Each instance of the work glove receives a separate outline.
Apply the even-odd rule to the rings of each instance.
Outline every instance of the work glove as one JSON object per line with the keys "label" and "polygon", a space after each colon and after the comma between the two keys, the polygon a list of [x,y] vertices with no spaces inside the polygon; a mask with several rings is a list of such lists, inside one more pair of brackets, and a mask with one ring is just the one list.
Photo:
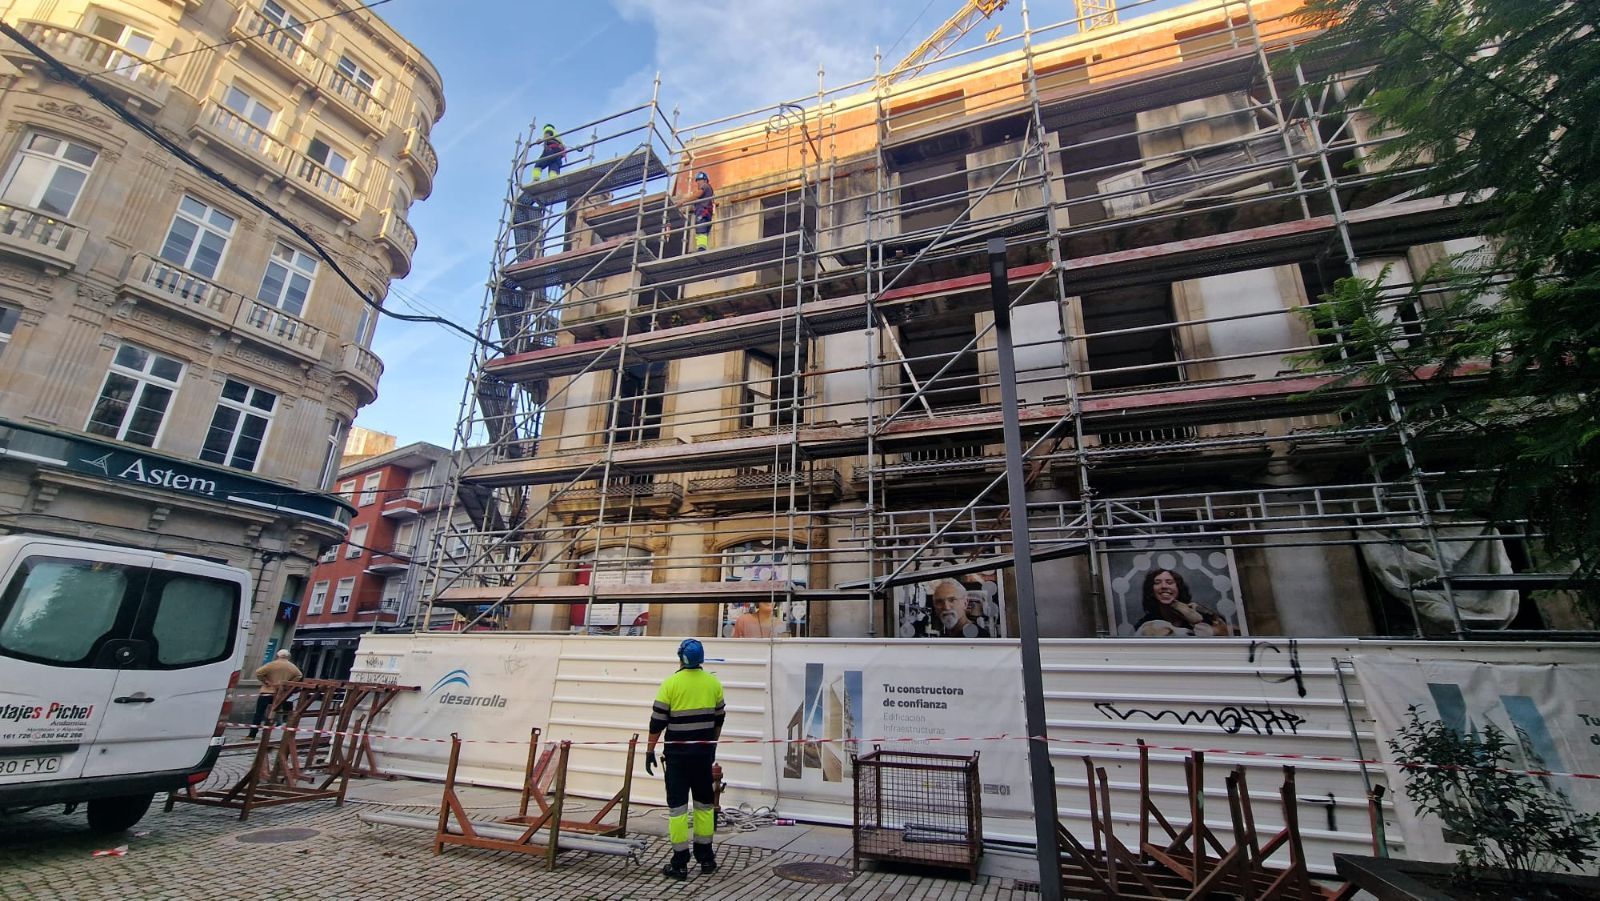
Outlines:
{"label": "work glove", "polygon": [[657,758],[654,751],[647,751],[645,762],[645,769],[647,774],[654,776],[654,770],[657,764]]}

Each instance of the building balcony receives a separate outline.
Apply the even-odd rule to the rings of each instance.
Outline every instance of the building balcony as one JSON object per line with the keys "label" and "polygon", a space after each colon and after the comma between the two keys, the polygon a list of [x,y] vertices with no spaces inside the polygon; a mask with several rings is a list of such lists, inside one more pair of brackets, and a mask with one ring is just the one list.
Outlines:
{"label": "building balcony", "polygon": [[370,350],[358,344],[344,344],[338,371],[365,389],[369,396],[368,402],[376,398],[378,385],[384,369],[381,359]]}
{"label": "building balcony", "polygon": [[308,85],[316,85],[316,72],[320,62],[315,54],[292,32],[281,28],[261,14],[260,10],[253,6],[243,6],[229,30],[232,38],[239,39],[244,47],[281,70],[285,74]]}
{"label": "building balcony", "polygon": [[87,236],[87,230],[43,213],[0,203],[0,252],[44,265],[48,269],[70,270],[75,266],[82,252]]}
{"label": "building balcony", "polygon": [[410,545],[396,543],[390,550],[375,552],[371,555],[370,561],[364,571],[369,574],[380,575],[388,575],[405,571],[411,567],[414,547]]}
{"label": "building balcony", "polygon": [[402,278],[409,273],[417,242],[416,234],[404,217],[403,212],[392,208],[383,211],[379,237],[390,257],[395,278]]}
{"label": "building balcony", "polygon": [[831,466],[813,464],[809,469],[794,470],[779,468],[775,473],[771,466],[747,467],[699,472],[688,482],[688,500],[697,505],[734,506],[771,504],[775,491],[785,503],[791,487],[797,496],[831,500],[837,498],[842,491],[842,481],[839,471]]}
{"label": "building balcony", "polygon": [[387,120],[387,108],[371,91],[349,77],[336,66],[323,63],[319,87],[327,94],[332,95],[345,110],[354,114],[356,118],[373,136],[380,136]]}
{"label": "building balcony", "polygon": [[240,306],[233,325],[234,329],[241,334],[273,349],[290,354],[310,362],[317,362],[322,359],[327,333],[300,319],[259,301],[245,300]]}
{"label": "building balcony", "polygon": [[426,199],[431,193],[438,166],[437,154],[426,134],[419,129],[413,128],[407,131],[405,144],[402,150],[402,159],[412,170],[416,191],[416,200]]}
{"label": "building balcony", "polygon": [[163,305],[211,325],[226,329],[233,327],[243,300],[240,295],[200,276],[160,259],[141,253],[132,258],[120,287],[123,292],[156,300]]}
{"label": "building balcony", "polygon": [[158,108],[164,104],[170,91],[173,79],[163,66],[100,37],[73,29],[37,20],[23,20],[18,25],[19,30],[30,40],[70,66],[89,74],[104,76],[96,81],[98,85],[120,94],[141,107]]}
{"label": "building balcony", "polygon": [[666,479],[625,477],[611,480],[603,489],[594,482],[582,483],[566,491],[551,502],[550,509],[557,514],[589,514],[598,511],[603,500],[608,512],[632,507],[641,512],[673,514],[682,507],[684,493],[681,485]]}
{"label": "building balcony", "polygon": [[431,501],[427,489],[409,489],[404,493],[391,496],[383,505],[380,515],[388,518],[402,520],[420,517]]}
{"label": "building balcony", "polygon": [[291,153],[281,141],[213,99],[203,108],[192,130],[195,135],[206,140],[264,178],[271,179],[279,177],[288,165]]}
{"label": "building balcony", "polygon": [[299,151],[289,151],[289,161],[285,174],[289,188],[297,191],[307,199],[319,203],[335,216],[353,222],[359,218],[362,197],[361,192],[352,181],[335,173]]}

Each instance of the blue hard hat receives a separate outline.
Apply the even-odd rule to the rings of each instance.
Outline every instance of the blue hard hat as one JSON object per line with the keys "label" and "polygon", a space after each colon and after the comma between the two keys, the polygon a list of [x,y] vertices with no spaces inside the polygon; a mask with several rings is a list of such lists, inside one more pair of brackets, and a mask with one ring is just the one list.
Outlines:
{"label": "blue hard hat", "polygon": [[683,641],[678,648],[677,655],[681,665],[687,668],[696,668],[701,666],[705,658],[704,650],[701,642],[696,639],[690,638]]}
{"label": "blue hard hat", "polygon": [[703,171],[695,173],[694,180],[699,181],[708,181],[709,178],[706,172]]}

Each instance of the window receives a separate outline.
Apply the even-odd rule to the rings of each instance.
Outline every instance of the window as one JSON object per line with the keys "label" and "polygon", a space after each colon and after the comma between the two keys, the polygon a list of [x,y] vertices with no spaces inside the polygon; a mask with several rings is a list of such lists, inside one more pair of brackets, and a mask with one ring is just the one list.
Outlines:
{"label": "window", "polygon": [[225,382],[200,456],[202,460],[250,471],[254,470],[276,406],[277,395],[229,378]]}
{"label": "window", "polygon": [[241,119],[245,127],[237,127],[229,123],[223,126],[233,138],[259,151],[268,151],[269,138],[278,112],[237,85],[230,85],[224,94],[223,105]]}
{"label": "window", "polygon": [[329,143],[320,138],[312,138],[309,142],[307,152],[309,158],[339,178],[345,178],[350,168],[350,158],[332,147]]}
{"label": "window", "polygon": [[346,559],[355,559],[361,557],[366,545],[369,527],[365,525],[354,526],[350,534],[345,555]]}
{"label": "window", "polygon": [[317,615],[323,612],[329,589],[329,581],[318,581],[313,586],[307,610],[308,615]]}
{"label": "window", "polygon": [[3,616],[0,620],[0,649],[10,656],[56,665],[92,666],[99,647],[116,627],[128,587],[128,576],[122,567],[81,560],[46,558],[28,558],[13,578],[3,600]]}
{"label": "window", "polygon": [[375,77],[347,55],[339,55],[334,71],[330,74],[330,85],[333,90],[361,111],[366,112],[374,105]]}
{"label": "window", "polygon": [[274,247],[258,291],[258,299],[296,317],[302,317],[316,275],[317,261],[310,255],[283,243],[277,243]]}
{"label": "window", "polygon": [[370,349],[371,343],[375,329],[376,317],[374,309],[370,305],[363,303],[360,310],[360,315],[355,334],[355,342],[364,348]]}
{"label": "window", "polygon": [[184,365],[179,361],[127,344],[121,344],[117,351],[85,429],[90,433],[149,447],[155,446],[167,411],[182,375]]}
{"label": "window", "polygon": [[0,356],[2,356],[14,333],[15,328],[20,318],[20,312],[12,308],[0,306]]}
{"label": "window", "polygon": [[[158,588],[152,587],[148,592],[156,598],[156,607],[149,631],[154,640],[152,667],[157,668],[177,668],[197,666],[221,660],[231,652],[238,608],[239,589],[236,583],[185,575],[172,575]],[[153,573],[152,579],[165,575]]]}
{"label": "window", "polygon": [[377,499],[382,475],[380,471],[365,475],[362,481],[362,487],[358,505],[365,506],[373,504]]}
{"label": "window", "polygon": [[398,576],[386,580],[381,593],[380,608],[384,613],[397,613],[401,607],[401,594],[403,586],[404,576]]}
{"label": "window", "polygon": [[906,232],[941,227],[966,218],[969,214],[966,198],[968,186],[965,154],[939,162],[925,162],[904,168],[899,173],[899,195],[901,227]]}
{"label": "window", "polygon": [[660,439],[664,394],[666,389],[667,363],[662,362],[624,368],[616,418],[618,443]]}
{"label": "window", "polygon": [[349,609],[350,601],[354,586],[355,579],[351,576],[338,581],[334,594],[331,613],[344,613]]}
{"label": "window", "polygon": [[415,521],[407,521],[398,526],[395,532],[393,542],[393,548],[396,553],[403,556],[412,556],[415,550],[416,526]]}
{"label": "window", "polygon": [[263,0],[259,10],[262,21],[257,33],[266,36],[269,45],[288,55],[297,55],[307,33],[304,22],[273,0]]}
{"label": "window", "polygon": [[61,217],[69,217],[97,159],[97,151],[79,143],[36,132],[29,132],[24,137],[21,147],[7,174],[0,200],[18,206],[37,210]]}
{"label": "window", "polygon": [[143,70],[142,62],[154,55],[154,37],[138,30],[132,26],[110,18],[99,17],[90,28],[92,34],[128,51],[128,53],[111,53],[104,64],[108,74],[119,76],[132,80],[138,78]]}
{"label": "window", "polygon": [[189,195],[184,194],[159,254],[162,259],[208,278],[215,278],[235,224],[235,218],[213,208]]}
{"label": "window", "polygon": [[1082,297],[1082,315],[1089,375],[1092,389],[1103,390],[1176,382],[1181,379],[1173,326],[1175,319],[1169,285],[1117,289],[1086,295]]}
{"label": "window", "polygon": [[[327,445],[320,478],[318,484],[322,490],[329,490],[332,486],[340,459],[344,438],[345,423],[335,416],[331,423],[327,439]],[[343,495],[344,499],[348,499],[348,495]]]}
{"label": "window", "polygon": [[329,545],[323,552],[317,560],[321,563],[333,562],[337,558],[339,546],[338,542]]}
{"label": "window", "polygon": [[352,481],[341,482],[338,488],[337,494],[347,502],[354,503],[355,499],[355,489],[356,483]]}

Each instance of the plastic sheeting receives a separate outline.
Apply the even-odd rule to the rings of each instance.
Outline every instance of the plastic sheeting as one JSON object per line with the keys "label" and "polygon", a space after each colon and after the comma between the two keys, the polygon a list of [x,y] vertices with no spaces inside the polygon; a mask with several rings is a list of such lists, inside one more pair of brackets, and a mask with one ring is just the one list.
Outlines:
{"label": "plastic sheeting", "polygon": [[[1364,532],[1359,536],[1365,542],[1361,547],[1364,561],[1385,590],[1408,604],[1413,599],[1425,626],[1455,627],[1450,605],[1443,588],[1412,589],[1408,587],[1440,575],[1431,543],[1422,529],[1401,530],[1398,541],[1392,533]],[[1511,574],[1511,563],[1499,536],[1488,528],[1437,527],[1442,563],[1450,575]],[[1455,590],[1451,592],[1463,623],[1472,628],[1501,628],[1508,624],[1518,611],[1519,593],[1514,590]]]}

